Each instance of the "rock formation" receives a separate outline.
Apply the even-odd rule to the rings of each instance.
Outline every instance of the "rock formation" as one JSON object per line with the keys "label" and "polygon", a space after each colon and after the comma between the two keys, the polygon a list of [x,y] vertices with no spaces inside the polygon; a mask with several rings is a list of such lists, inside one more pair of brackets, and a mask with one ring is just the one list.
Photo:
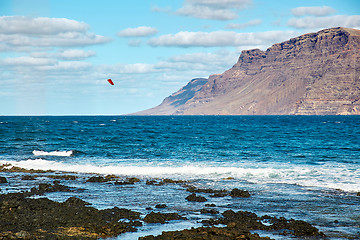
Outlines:
{"label": "rock formation", "polygon": [[284,42],[275,44],[265,51],[257,49],[242,51],[237,63],[233,67],[222,74],[212,75],[207,79],[194,79],[179,91],[166,98],[158,107],[136,113],[136,115],[360,115],[360,30],[338,27],[302,35]]}

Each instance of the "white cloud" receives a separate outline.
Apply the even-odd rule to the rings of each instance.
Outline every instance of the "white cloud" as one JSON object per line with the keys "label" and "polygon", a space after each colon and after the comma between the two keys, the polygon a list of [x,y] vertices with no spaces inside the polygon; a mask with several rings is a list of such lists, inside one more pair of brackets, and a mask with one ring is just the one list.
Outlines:
{"label": "white cloud", "polygon": [[22,16],[2,16],[0,19],[0,33],[7,34],[21,34],[40,35],[47,34],[51,35],[56,34],[68,32],[86,32],[90,26],[85,23],[76,21],[64,18],[50,18],[42,17],[34,18]]}
{"label": "white cloud", "polygon": [[336,12],[335,9],[332,8],[328,6],[324,6],[320,7],[301,7],[295,8],[291,10],[294,16],[302,16],[306,15],[317,16],[326,16],[332,14]]}
{"label": "white cloud", "polygon": [[111,41],[111,38],[106,37],[88,32],[89,27],[87,24],[64,18],[37,18],[18,16],[4,16],[0,18],[0,41],[2,44],[0,51],[24,51],[27,47],[27,51],[31,51],[33,47],[65,47],[82,46],[98,44],[102,44]]}
{"label": "white cloud", "polygon": [[39,58],[28,56],[20,56],[22,57],[7,58],[3,59],[0,61],[0,65],[19,66],[40,66],[51,65],[56,64],[56,60],[45,58]]}
{"label": "white cloud", "polygon": [[205,19],[226,20],[230,20],[238,18],[237,11],[245,8],[249,6],[252,2],[252,0],[224,0],[220,1],[216,0],[184,0],[184,6],[176,11],[176,14],[181,15],[189,16],[197,18]]}
{"label": "white cloud", "polygon": [[90,33],[69,32],[65,33],[61,33],[54,35],[50,35],[34,36],[28,35],[14,34],[8,35],[0,34],[0,40],[9,46],[14,48],[27,46],[34,47],[64,47],[83,46],[99,44],[105,43],[111,40],[107,37],[97,35]]}
{"label": "white cloud", "polygon": [[141,27],[133,28],[128,28],[119,32],[117,35],[120,37],[144,37],[154,35],[159,31],[155,28],[147,26],[139,26]]}
{"label": "white cloud", "polygon": [[259,25],[263,22],[262,21],[261,19],[253,19],[255,20],[251,20],[245,23],[231,23],[227,25],[226,24],[226,28],[231,29],[241,29],[253,26]]}
{"label": "white cloud", "polygon": [[180,15],[196,17],[196,18],[205,19],[227,20],[232,20],[238,18],[238,17],[237,13],[231,10],[225,9],[214,9],[207,6],[185,6],[177,11],[176,13]]}
{"label": "white cloud", "polygon": [[214,32],[181,32],[174,34],[170,34],[151,39],[148,42],[150,45],[155,47],[160,46],[164,46],[168,47],[172,46],[183,47],[212,47],[235,46],[249,46],[266,45],[270,45],[278,42],[283,41],[295,36],[296,33],[293,31],[274,31],[251,33],[239,33],[231,31],[216,31]]}
{"label": "white cloud", "polygon": [[344,15],[335,15],[337,16],[317,17],[311,17],[311,16],[303,18],[294,18],[290,19],[287,23],[289,26],[301,29],[317,29],[333,27],[338,27],[359,28],[360,26],[360,15],[354,15],[350,16]]}
{"label": "white cloud", "polygon": [[220,0],[222,1],[216,0],[188,0],[184,1],[188,4],[193,5],[201,5],[208,6],[214,8],[224,8],[222,9],[230,8],[243,9],[249,6],[252,2],[252,0]]}
{"label": "white cloud", "polygon": [[89,50],[91,51],[87,51],[76,49],[68,49],[70,50],[66,50],[60,53],[59,52],[59,57],[63,59],[72,60],[77,60],[84,59],[89,57],[97,55],[96,54],[96,52]]}
{"label": "white cloud", "polygon": [[83,71],[88,69],[92,67],[93,66],[92,64],[88,62],[72,61],[67,61],[65,62],[57,62],[57,63],[53,65],[40,66],[36,69],[42,71],[58,72],[61,71],[63,75],[66,71],[68,75],[69,74],[79,73],[79,71]]}
{"label": "white cloud", "polygon": [[143,74],[155,72],[158,70],[154,69],[154,65],[152,64],[138,63],[134,63],[136,64],[125,64],[105,65],[101,65],[100,64],[99,69],[104,72],[109,72],[113,74]]}
{"label": "white cloud", "polygon": [[[188,71],[200,71],[207,72],[207,75],[211,74],[215,72],[221,72],[235,64],[239,56],[237,53],[224,50],[213,52],[202,52],[192,53],[174,56],[169,58],[165,61],[162,61],[154,65],[156,69],[163,70],[167,70],[183,72],[185,68],[190,70]],[[196,75],[192,76],[196,78]]]}
{"label": "white cloud", "polygon": [[88,58],[96,55],[96,51],[90,51],[92,50],[86,51],[78,49],[66,49],[68,50],[64,50],[53,53],[54,52],[44,52],[46,51],[38,52],[33,52],[29,55],[32,57],[37,58],[49,58],[65,60],[79,60]]}

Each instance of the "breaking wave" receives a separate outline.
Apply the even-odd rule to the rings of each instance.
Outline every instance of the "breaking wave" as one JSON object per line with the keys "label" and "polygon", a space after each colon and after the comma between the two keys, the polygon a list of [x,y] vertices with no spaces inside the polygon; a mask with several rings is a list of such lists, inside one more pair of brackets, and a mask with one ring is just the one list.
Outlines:
{"label": "breaking wave", "polygon": [[152,177],[158,177],[162,178],[169,177],[184,179],[215,179],[219,180],[228,178],[260,184],[271,184],[275,183],[286,184],[295,184],[301,186],[314,188],[339,189],[344,191],[355,192],[359,191],[360,187],[360,169],[343,168],[345,166],[327,165],[313,167],[309,166],[298,166],[290,165],[279,168],[275,166],[271,165],[259,167],[260,166],[232,167],[219,167],[205,164],[201,165],[196,165],[192,164],[172,166],[157,166],[156,164],[144,165],[113,164],[109,165],[83,164],[78,164],[45,160],[40,158],[35,160],[11,161],[0,161],[0,164],[8,164],[27,169],[49,170],[82,173],[111,174],[129,176]]}
{"label": "breaking wave", "polygon": [[73,155],[73,151],[54,151],[50,152],[35,150],[32,151],[33,155],[38,156],[61,156],[68,157],[72,155]]}

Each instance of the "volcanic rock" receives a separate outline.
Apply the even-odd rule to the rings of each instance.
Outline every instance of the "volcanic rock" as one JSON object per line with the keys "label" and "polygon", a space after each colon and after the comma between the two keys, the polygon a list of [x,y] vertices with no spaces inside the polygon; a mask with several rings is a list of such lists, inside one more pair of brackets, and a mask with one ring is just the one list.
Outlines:
{"label": "volcanic rock", "polygon": [[137,113],[135,115],[360,115],[360,30],[338,27],[323,30],[315,33],[308,33],[281,43],[275,44],[265,51],[255,49],[242,51],[237,63],[230,69],[221,74],[212,75],[207,79],[194,79],[177,92],[168,97],[157,107]]}
{"label": "volcanic rock", "polygon": [[[136,231],[136,226],[141,226],[141,222],[131,220],[135,219],[139,219],[140,213],[134,212],[130,210],[116,208],[100,210],[86,206],[89,204],[80,199],[74,197],[70,198],[63,203],[56,202],[45,198],[32,199],[25,197],[28,195],[21,193],[0,195],[0,239],[96,239],[117,236],[122,233],[132,231]],[[119,221],[125,218],[132,221]]]}
{"label": "volcanic rock", "polygon": [[171,220],[183,220],[187,218],[185,218],[176,213],[164,213],[156,212],[152,212],[148,214],[147,214],[144,219],[144,222],[149,223],[159,223],[163,224]]}
{"label": "volcanic rock", "polygon": [[8,183],[7,179],[4,177],[0,177],[0,183]]}
{"label": "volcanic rock", "polygon": [[242,190],[235,188],[230,192],[230,196],[235,197],[241,197],[246,198],[250,197],[250,193],[249,192],[245,190]]}
{"label": "volcanic rock", "polygon": [[198,196],[194,193],[186,197],[186,200],[193,202],[205,202],[208,200],[204,197],[200,196]]}

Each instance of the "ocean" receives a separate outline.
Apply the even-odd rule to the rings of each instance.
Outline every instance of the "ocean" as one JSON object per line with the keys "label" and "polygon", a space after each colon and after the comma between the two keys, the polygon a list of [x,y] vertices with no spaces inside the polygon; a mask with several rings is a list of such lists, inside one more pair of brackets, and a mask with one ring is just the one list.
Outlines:
{"label": "ocean", "polygon": [[[201,226],[198,221],[212,217],[199,211],[203,207],[203,203],[189,202],[184,199],[190,194],[183,190],[182,186],[175,184],[167,184],[160,186],[150,186],[145,184],[146,180],[170,178],[176,180],[186,180],[196,187],[228,190],[239,188],[250,192],[251,198],[209,198],[207,203],[214,203],[220,212],[231,209],[235,211],[251,211],[261,216],[266,215],[304,220],[312,224],[323,232],[331,239],[360,239],[360,193],[360,116],[30,116],[0,116],[0,164],[8,164],[28,169],[53,170],[59,172],[70,172],[79,176],[79,180],[68,180],[61,183],[68,186],[85,189],[79,192],[46,193],[46,198],[58,201],[64,201],[69,197],[75,195],[99,209],[118,207],[140,212],[144,215],[149,212],[146,208],[161,204],[167,204],[166,212],[176,211],[187,217],[188,221],[177,221],[162,225],[156,224],[144,224],[138,232],[122,234],[117,239],[133,239],[151,234],[159,234],[163,231],[182,229]],[[51,181],[41,176],[34,181],[21,181],[22,173],[1,172],[0,175],[10,179],[9,183],[0,185],[1,193],[27,191],[41,182]],[[88,176],[109,175],[124,177],[136,177],[145,181],[132,185],[116,185],[108,183],[84,183]],[[271,238],[278,239],[288,239],[275,233]]]}

